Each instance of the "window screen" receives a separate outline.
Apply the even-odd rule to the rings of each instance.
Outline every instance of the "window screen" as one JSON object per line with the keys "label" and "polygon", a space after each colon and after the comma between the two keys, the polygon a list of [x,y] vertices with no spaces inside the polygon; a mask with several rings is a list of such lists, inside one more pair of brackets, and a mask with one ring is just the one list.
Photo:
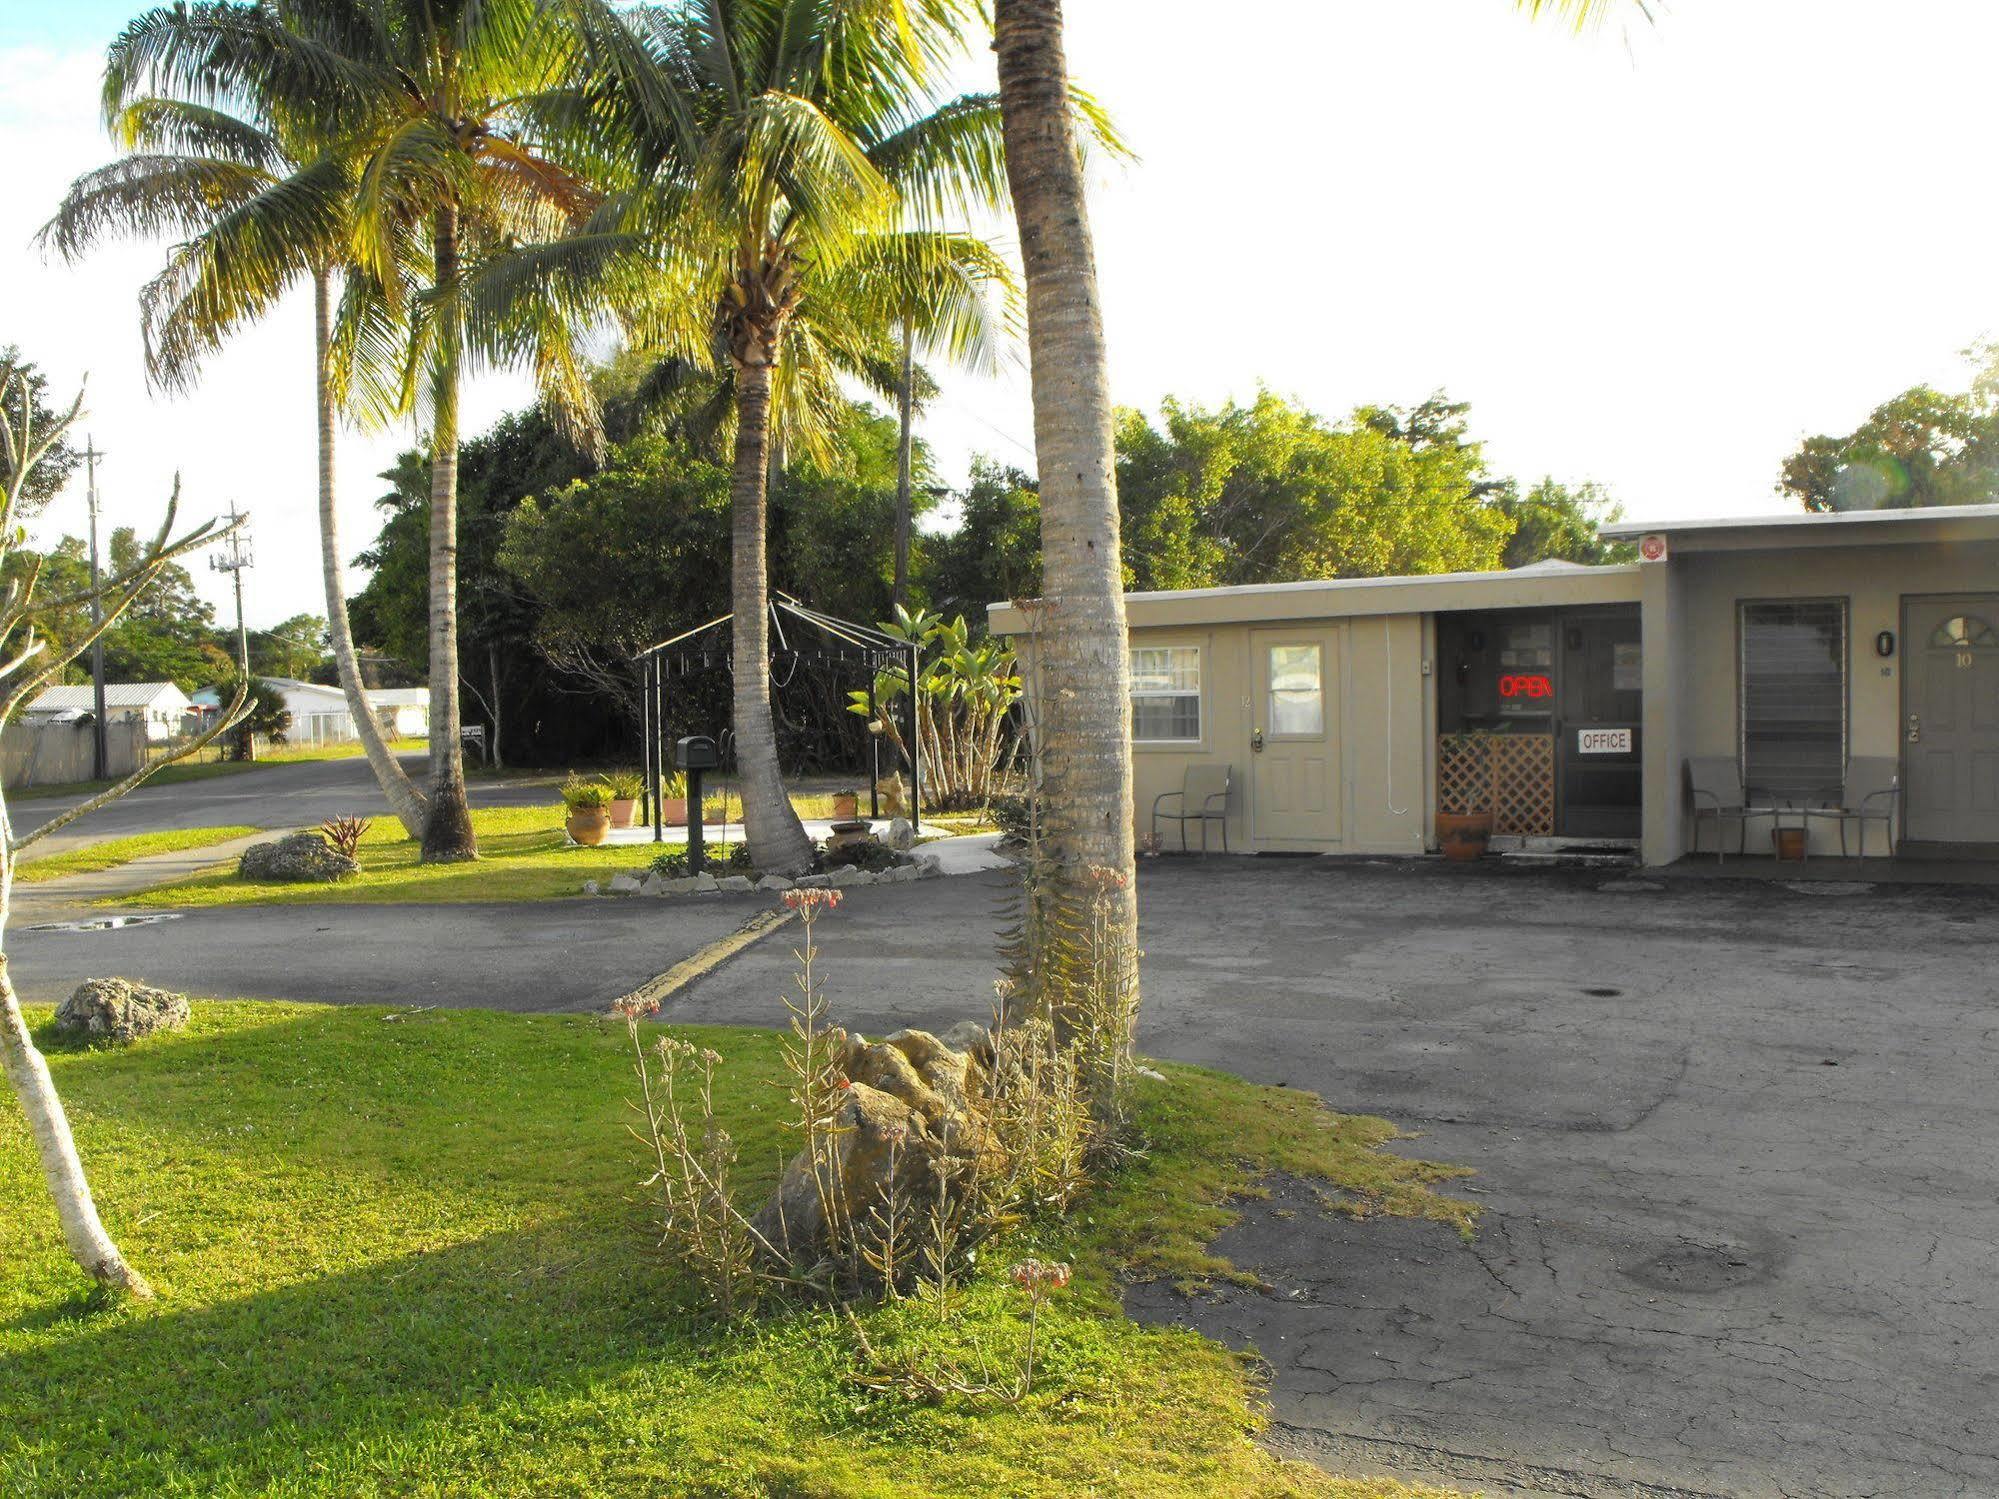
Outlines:
{"label": "window screen", "polygon": [[1753,791],[1809,795],[1839,785],[1844,776],[1846,743],[1846,604],[1842,599],[1743,603],[1741,607],[1740,715],[1744,780]]}
{"label": "window screen", "polygon": [[1131,697],[1133,713],[1133,739],[1138,742],[1198,742],[1201,737],[1200,698],[1200,652],[1197,646],[1133,648],[1130,653]]}

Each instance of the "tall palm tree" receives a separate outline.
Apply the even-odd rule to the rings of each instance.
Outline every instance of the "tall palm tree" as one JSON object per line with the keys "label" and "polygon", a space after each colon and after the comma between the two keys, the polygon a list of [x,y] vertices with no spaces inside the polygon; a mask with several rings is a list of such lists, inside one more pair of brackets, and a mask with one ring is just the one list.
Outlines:
{"label": "tall palm tree", "polygon": [[311,131],[314,163],[352,183],[344,256],[346,291],[331,342],[340,398],[379,418],[421,409],[430,426],[430,768],[422,854],[427,862],[476,858],[463,772],[456,602],[457,495],[460,389],[469,362],[529,364],[552,412],[594,443],[597,415],[577,345],[583,329],[567,308],[543,299],[525,299],[503,320],[467,322],[466,278],[520,242],[547,238],[584,219],[594,203],[585,178],[541,147],[537,99],[567,82],[578,33],[549,0],[205,0],[156,9],[128,26],[115,49],[106,93],[116,96],[143,79],[155,93],[221,109],[247,99],[265,116]]}
{"label": "tall palm tree", "polygon": [[[993,14],[1007,161],[1026,277],[1029,351],[1041,500],[1044,595],[1037,638],[1037,738],[1049,869],[1030,915],[1029,947],[1051,953],[1060,945],[1036,940],[1036,929],[1080,924],[1081,911],[1096,895],[1091,870],[1108,870],[1113,883],[1106,893],[1122,951],[1137,953],[1128,677],[1112,414],[1097,275],[1064,55],[1062,0],[995,0]],[[1649,16],[1649,0],[1514,0],[1531,15],[1558,14],[1583,27],[1630,3]]]}
{"label": "tall palm tree", "polygon": [[[366,698],[349,619],[336,505],[335,449],[334,285],[347,234],[352,185],[340,169],[320,160],[303,165],[281,145],[274,128],[228,110],[157,96],[106,100],[108,129],[126,155],[78,178],[40,237],[42,244],[72,262],[109,237],[183,236],[166,269],[141,292],[149,378],[166,389],[187,389],[194,383],[202,356],[215,350],[234,332],[264,315],[303,275],[311,279],[314,296],[314,372],[322,574],[330,648],[359,741],[392,811],[412,838],[423,835],[426,801],[389,748]],[[122,93],[136,82],[118,66],[115,46],[112,69]]]}
{"label": "tall palm tree", "polygon": [[937,64],[959,47],[973,0],[707,0],[626,10],[600,0],[573,0],[589,43],[588,77],[568,101],[577,135],[607,145],[628,185],[585,233],[547,251],[533,267],[572,287],[612,267],[636,339],[675,360],[727,369],[735,406],[732,481],[733,714],[749,844],[758,867],[791,872],[808,866],[813,850],[782,786],[768,682],[767,489],[774,438],[808,454],[825,445],[840,372],[892,369],[891,289],[919,282],[949,307],[933,331],[953,351],[990,336],[982,292],[1001,277],[1000,260],[970,237],[934,227],[941,212],[997,197],[1004,183],[996,98],[981,96],[938,103],[928,82]]}

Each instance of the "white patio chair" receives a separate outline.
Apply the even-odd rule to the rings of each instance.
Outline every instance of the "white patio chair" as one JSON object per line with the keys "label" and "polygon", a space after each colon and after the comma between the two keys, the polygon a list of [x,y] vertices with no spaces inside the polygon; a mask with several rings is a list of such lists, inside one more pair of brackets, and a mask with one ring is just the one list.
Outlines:
{"label": "white patio chair", "polygon": [[[1200,823],[1203,856],[1208,852],[1208,826],[1211,821],[1220,825],[1222,852],[1229,852],[1227,840],[1227,804],[1232,785],[1232,766],[1222,765],[1190,765],[1184,773],[1182,789],[1157,795],[1152,810],[1152,831],[1156,840],[1161,821],[1174,821],[1180,825],[1183,852],[1189,851],[1187,823]],[[1178,805],[1175,811],[1162,811],[1162,803],[1175,799]]]}

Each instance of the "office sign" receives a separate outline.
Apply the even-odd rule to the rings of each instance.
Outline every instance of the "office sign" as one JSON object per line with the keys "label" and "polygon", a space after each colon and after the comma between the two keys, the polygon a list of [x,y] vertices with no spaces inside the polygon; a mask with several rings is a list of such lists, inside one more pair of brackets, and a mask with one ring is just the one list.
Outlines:
{"label": "office sign", "polygon": [[1577,746],[1579,754],[1629,754],[1633,752],[1633,729],[1627,728],[1585,728],[1577,730]]}

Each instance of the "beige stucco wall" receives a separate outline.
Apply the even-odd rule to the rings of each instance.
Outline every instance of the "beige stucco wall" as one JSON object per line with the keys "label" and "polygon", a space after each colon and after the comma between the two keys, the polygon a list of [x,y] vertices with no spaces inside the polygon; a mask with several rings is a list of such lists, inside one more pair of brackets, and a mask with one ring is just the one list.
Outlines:
{"label": "beige stucco wall", "polygon": [[[1136,827],[1146,833],[1155,797],[1179,789],[1189,765],[1228,763],[1236,779],[1229,806],[1228,844],[1233,851],[1310,846],[1332,852],[1420,854],[1430,820],[1428,729],[1431,714],[1425,617],[1405,614],[1343,619],[1265,620],[1249,623],[1136,627],[1131,632],[1133,646],[1197,646],[1201,651],[1202,740],[1196,745],[1134,744]],[[1338,833],[1330,839],[1299,839],[1269,818],[1256,828],[1252,810],[1258,759],[1250,743],[1258,723],[1253,649],[1285,637],[1321,641],[1326,649],[1330,761],[1324,793],[1337,809]],[[1178,829],[1169,823],[1161,834],[1167,846],[1175,848]]]}
{"label": "beige stucco wall", "polygon": [[[1844,597],[1848,602],[1849,754],[1897,757],[1902,752],[1902,601],[1905,596],[1999,592],[1999,543],[1934,541],[1773,549],[1697,549],[1676,539],[1672,560],[1644,567],[1641,588],[1645,644],[1646,806],[1644,854],[1647,863],[1668,863],[1686,850],[1686,810],[1681,766],[1689,755],[1736,755],[1739,745],[1737,606],[1743,600]],[[1837,825],[1823,820],[1814,835],[1813,852],[1838,852]],[[1896,631],[1899,648],[1891,661],[1875,655],[1875,637],[1882,630]],[[1768,852],[1766,824],[1751,827],[1751,852]],[[1711,847],[1712,831],[1702,829],[1703,849]]]}

